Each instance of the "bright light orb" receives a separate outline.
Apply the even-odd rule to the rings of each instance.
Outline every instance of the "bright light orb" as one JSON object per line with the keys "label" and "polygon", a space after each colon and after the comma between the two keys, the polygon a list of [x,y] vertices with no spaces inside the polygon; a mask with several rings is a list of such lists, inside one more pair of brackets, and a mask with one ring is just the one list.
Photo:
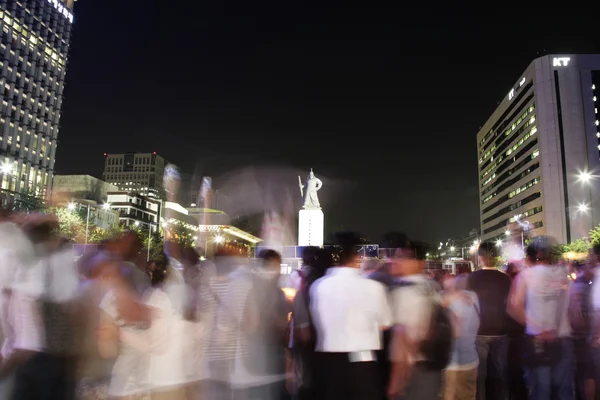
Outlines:
{"label": "bright light orb", "polygon": [[585,184],[589,183],[592,178],[592,174],[591,173],[587,171],[582,171],[584,172],[579,173],[577,177],[578,181]]}

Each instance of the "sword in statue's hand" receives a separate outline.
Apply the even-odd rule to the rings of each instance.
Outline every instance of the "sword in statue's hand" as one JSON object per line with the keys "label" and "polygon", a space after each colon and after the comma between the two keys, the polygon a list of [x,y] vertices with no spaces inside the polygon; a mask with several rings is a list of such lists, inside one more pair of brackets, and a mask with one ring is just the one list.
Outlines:
{"label": "sword in statue's hand", "polygon": [[303,197],[303,192],[304,184],[303,186],[301,182],[301,178],[302,177],[298,176],[300,190],[301,192],[301,197]]}

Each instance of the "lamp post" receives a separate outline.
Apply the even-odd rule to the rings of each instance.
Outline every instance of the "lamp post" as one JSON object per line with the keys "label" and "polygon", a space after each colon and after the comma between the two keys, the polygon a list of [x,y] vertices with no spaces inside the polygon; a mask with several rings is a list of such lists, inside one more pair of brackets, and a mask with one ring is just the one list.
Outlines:
{"label": "lamp post", "polygon": [[597,177],[589,171],[585,170],[577,174],[577,181],[581,184],[588,187],[589,197],[589,205],[586,203],[580,203],[576,209],[581,213],[586,213],[590,210],[591,224],[591,228],[594,229],[593,201],[592,181]]}

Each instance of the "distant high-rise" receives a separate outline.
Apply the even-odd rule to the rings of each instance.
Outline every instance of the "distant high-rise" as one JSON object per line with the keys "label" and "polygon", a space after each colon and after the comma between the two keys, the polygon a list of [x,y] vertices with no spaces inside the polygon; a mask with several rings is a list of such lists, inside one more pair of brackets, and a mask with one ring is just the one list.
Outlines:
{"label": "distant high-rise", "polygon": [[162,197],[163,187],[163,179],[167,163],[165,159],[154,152],[152,153],[135,153],[113,154],[105,154],[105,166],[103,176],[104,181],[117,186],[121,191],[134,192],[144,196],[157,197]]}
{"label": "distant high-rise", "polygon": [[0,164],[0,185],[3,194],[24,193],[37,196],[45,196],[52,184],[64,85],[73,17],[73,0],[0,0],[0,52],[3,56],[0,62]]}
{"label": "distant high-rise", "polygon": [[482,239],[502,239],[508,227],[520,223],[532,231],[533,235],[546,235],[554,237],[563,244],[588,235],[589,230],[600,222],[600,137],[598,108],[600,108],[600,55],[549,55],[534,60],[515,82],[498,107],[481,129],[477,136],[481,229]]}

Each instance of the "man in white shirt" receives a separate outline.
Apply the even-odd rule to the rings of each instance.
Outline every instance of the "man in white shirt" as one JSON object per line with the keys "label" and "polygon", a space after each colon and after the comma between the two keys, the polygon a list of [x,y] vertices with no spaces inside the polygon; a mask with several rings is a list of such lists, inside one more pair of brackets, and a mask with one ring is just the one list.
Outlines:
{"label": "man in white shirt", "polygon": [[390,356],[392,363],[390,380],[388,390],[388,397],[393,398],[400,396],[404,399],[413,399],[426,400],[438,398],[442,387],[442,369],[429,366],[430,362],[423,354],[421,350],[421,344],[427,338],[431,325],[434,309],[434,301],[440,301],[438,293],[440,289],[439,285],[424,274],[424,258],[420,247],[408,245],[398,250],[392,260],[390,268],[392,275],[402,278],[392,293],[392,301],[394,320],[394,330],[392,339]]}
{"label": "man in white shirt", "polygon": [[540,236],[534,239],[527,251],[536,254],[537,264],[519,273],[513,284],[508,310],[511,316],[526,327],[527,339],[524,343],[523,354],[527,384],[529,388],[530,398],[539,399],[555,398],[561,400],[573,399],[574,390],[573,363],[574,363],[570,324],[568,318],[568,282],[566,269],[556,263],[555,242],[547,237]]}
{"label": "man in white shirt", "polygon": [[361,273],[359,258],[355,247],[359,242],[353,234],[337,235],[341,244],[339,254],[339,266],[328,269],[325,276],[314,283],[310,290],[311,302],[310,306],[317,337],[315,364],[316,372],[315,377],[317,389],[325,400],[338,399],[379,399],[382,395],[381,381],[375,355],[376,351],[382,349],[381,331],[391,325],[391,314],[386,290],[382,284],[367,278]]}

